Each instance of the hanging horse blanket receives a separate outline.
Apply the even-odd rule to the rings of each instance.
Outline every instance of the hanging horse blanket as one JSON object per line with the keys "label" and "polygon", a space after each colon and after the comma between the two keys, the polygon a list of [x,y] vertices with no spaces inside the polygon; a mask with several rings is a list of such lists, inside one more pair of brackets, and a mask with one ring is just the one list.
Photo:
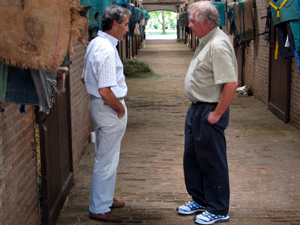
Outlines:
{"label": "hanging horse blanket", "polygon": [[56,81],[57,71],[53,71],[49,72],[39,70],[21,69],[17,67],[11,67],[11,65],[8,69],[7,87],[6,94],[6,100],[13,103],[17,104],[26,105],[34,105],[39,106],[39,111],[44,113],[49,114],[53,103],[52,95],[53,91],[56,86]]}
{"label": "hanging horse blanket", "polygon": [[286,59],[284,58],[289,58],[294,56],[295,46],[294,40],[292,32],[290,25],[288,21],[275,25],[277,40],[279,52],[281,56],[281,58]]}
{"label": "hanging horse blanket", "polygon": [[141,21],[144,17],[144,15],[141,9],[136,7],[134,9],[133,16],[134,20],[139,21]]}
{"label": "hanging horse blanket", "polygon": [[61,64],[65,56],[69,46],[70,24],[70,2],[63,0],[27,0],[23,1],[17,0],[0,0],[0,13],[1,17],[0,24],[0,60],[4,61],[7,64],[23,68],[28,68],[52,71]]}
{"label": "hanging horse blanket", "polygon": [[293,20],[289,22],[291,27],[294,38],[295,45],[296,47],[296,51],[300,51],[300,19],[296,20]]}
{"label": "hanging horse blanket", "polygon": [[234,32],[237,37],[241,42],[245,42],[250,41],[254,39],[254,33],[253,16],[252,7],[253,9],[252,0],[244,0],[238,2],[230,3],[228,6],[228,11],[231,11],[234,16],[231,20],[232,21],[229,22],[234,23],[234,27],[235,31]]}
{"label": "hanging horse blanket", "polygon": [[[272,0],[269,3],[271,7],[271,10],[272,16],[276,30],[277,37],[279,49],[281,54],[285,56],[288,48],[282,47],[282,43],[280,43],[281,39],[286,38],[286,36],[288,36],[289,42],[293,41],[295,45],[294,55],[296,56],[297,60],[298,69],[300,70],[300,64],[298,51],[300,51],[300,18],[299,16],[300,4],[299,0],[280,0],[276,1]],[[290,27],[292,31],[294,40],[287,35],[286,32],[283,32],[284,36],[285,37],[280,36],[277,31],[279,27],[283,25],[281,24],[286,22],[288,22]],[[275,59],[277,59],[277,55],[275,53]]]}
{"label": "hanging horse blanket", "polygon": [[219,25],[220,27],[225,26],[225,3],[223,2],[213,2],[218,11],[220,15],[220,25]]}
{"label": "hanging horse blanket", "polygon": [[293,33],[296,50],[296,51],[300,51],[300,21],[299,17],[298,6],[296,0],[280,0],[276,2],[273,0],[271,2],[270,0],[271,10],[272,16],[274,23],[275,26],[281,23],[285,22],[289,22]]}
{"label": "hanging horse blanket", "polygon": [[101,17],[105,10],[108,6],[113,5],[113,0],[91,0],[92,6],[89,10],[89,28],[91,29],[96,28],[100,29],[102,28],[101,21]]}
{"label": "hanging horse blanket", "polygon": [[286,0],[288,1],[283,0],[279,0],[275,2],[276,1],[272,0],[270,2],[271,7],[271,11],[274,24],[274,25],[278,25],[276,24],[280,23],[293,20],[298,20],[299,18],[299,14],[297,9],[297,5],[295,0]]}

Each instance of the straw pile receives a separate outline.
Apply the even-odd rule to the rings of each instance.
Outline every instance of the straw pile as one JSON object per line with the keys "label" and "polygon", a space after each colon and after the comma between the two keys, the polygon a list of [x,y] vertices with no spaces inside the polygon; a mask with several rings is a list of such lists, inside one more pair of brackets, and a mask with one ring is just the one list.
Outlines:
{"label": "straw pile", "polygon": [[147,78],[151,77],[153,78],[157,78],[161,77],[160,75],[155,73],[150,67],[148,63],[143,61],[139,61],[135,59],[124,59],[123,66],[124,64],[124,73],[127,78]]}

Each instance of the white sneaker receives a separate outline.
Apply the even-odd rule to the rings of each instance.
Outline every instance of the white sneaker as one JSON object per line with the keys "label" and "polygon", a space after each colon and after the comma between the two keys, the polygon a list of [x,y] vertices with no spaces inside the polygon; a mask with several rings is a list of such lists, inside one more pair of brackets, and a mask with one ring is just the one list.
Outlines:
{"label": "white sneaker", "polygon": [[228,214],[227,216],[221,215],[217,215],[210,213],[207,211],[204,212],[194,217],[194,222],[199,224],[204,225],[216,223],[228,222],[230,218],[229,218]]}
{"label": "white sneaker", "polygon": [[188,215],[193,214],[200,211],[202,212],[205,211],[205,207],[202,206],[198,204],[193,200],[192,200],[184,205],[177,207],[177,209],[176,209],[179,214]]}

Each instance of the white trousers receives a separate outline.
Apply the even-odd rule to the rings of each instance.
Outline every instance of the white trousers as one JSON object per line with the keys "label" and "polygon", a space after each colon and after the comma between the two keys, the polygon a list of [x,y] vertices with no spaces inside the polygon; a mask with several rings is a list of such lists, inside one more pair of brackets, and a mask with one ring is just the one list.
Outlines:
{"label": "white trousers", "polygon": [[111,108],[101,99],[91,96],[89,103],[89,111],[95,127],[95,134],[96,138],[95,145],[95,158],[92,179],[92,183],[89,212],[96,214],[109,212],[113,201],[114,196],[117,168],[119,160],[121,141],[125,132],[127,124],[127,109],[124,100],[120,100],[125,109],[125,115],[120,119],[119,119],[116,111]]}

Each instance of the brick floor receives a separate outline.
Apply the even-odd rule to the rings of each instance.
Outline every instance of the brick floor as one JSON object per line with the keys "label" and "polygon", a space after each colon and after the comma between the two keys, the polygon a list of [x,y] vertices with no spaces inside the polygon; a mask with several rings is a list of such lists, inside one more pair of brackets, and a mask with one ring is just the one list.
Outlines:
{"label": "brick floor", "polygon": [[[182,159],[184,136],[184,122],[189,103],[185,96],[183,83],[188,66],[193,54],[185,45],[173,41],[147,41],[146,48],[139,52],[137,59],[148,62],[154,71],[162,75],[160,79],[144,78],[133,78],[127,79],[129,90],[126,100],[129,116],[127,130],[122,143],[120,160],[118,171],[115,197],[126,201],[126,207],[112,210],[124,217],[123,222],[118,224],[174,225],[193,224],[192,216],[178,216],[175,211],[176,207],[190,200],[185,188],[183,178]],[[253,96],[248,96],[237,94],[231,106],[231,115],[229,127],[226,131],[227,138],[231,188],[230,221],[223,224],[232,225],[263,225],[267,224],[286,225],[300,224],[300,132],[289,124],[285,124],[270,112],[267,107]],[[75,171],[75,184],[69,195],[56,225],[75,224],[85,225],[90,224],[113,224],[88,219],[88,210],[94,155],[94,144],[90,144]]]}

